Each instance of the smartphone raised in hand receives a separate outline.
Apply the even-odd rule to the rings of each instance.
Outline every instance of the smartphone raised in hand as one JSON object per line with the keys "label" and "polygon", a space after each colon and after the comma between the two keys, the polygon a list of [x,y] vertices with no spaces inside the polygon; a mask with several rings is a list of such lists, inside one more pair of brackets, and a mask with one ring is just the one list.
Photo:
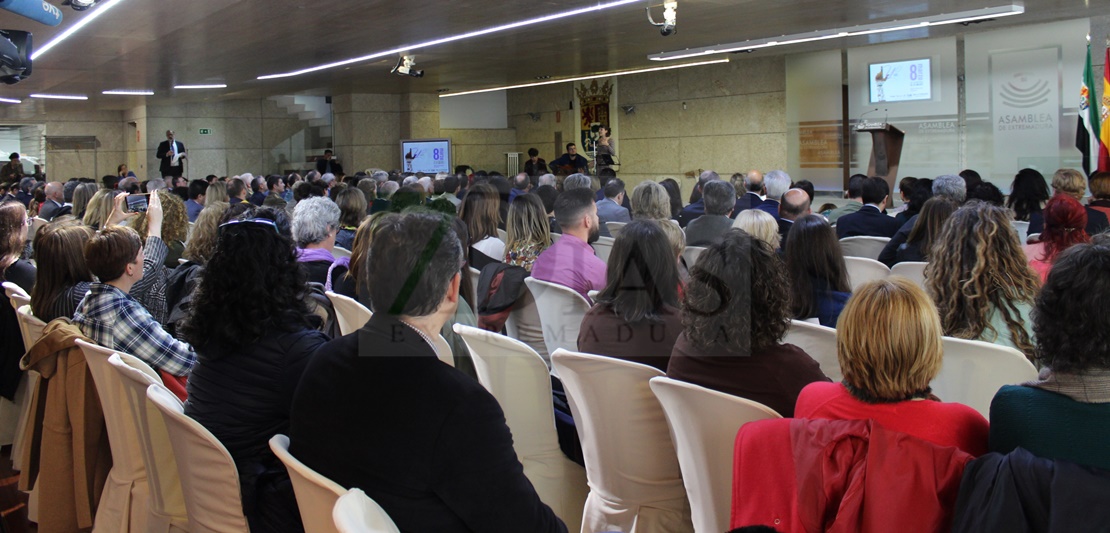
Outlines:
{"label": "smartphone raised in hand", "polygon": [[126,212],[141,213],[146,212],[148,207],[148,198],[149,194],[146,193],[142,194],[131,194],[126,197]]}

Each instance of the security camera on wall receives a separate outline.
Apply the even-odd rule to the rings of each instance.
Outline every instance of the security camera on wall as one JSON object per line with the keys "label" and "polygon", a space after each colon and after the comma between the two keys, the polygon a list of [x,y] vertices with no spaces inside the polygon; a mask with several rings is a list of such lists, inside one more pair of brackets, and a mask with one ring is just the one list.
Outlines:
{"label": "security camera on wall", "polygon": [[396,66],[391,71],[391,73],[419,78],[424,76],[424,71],[415,69],[415,56],[403,56],[400,57]]}
{"label": "security camera on wall", "polygon": [[32,52],[32,34],[24,31],[10,30],[0,30],[0,82],[7,84],[14,84],[30,76],[32,70],[30,56]]}
{"label": "security camera on wall", "polygon": [[651,24],[660,28],[660,32],[662,36],[670,36],[676,34],[677,4],[677,0],[666,0],[663,4],[664,10],[663,15],[664,19],[663,22],[656,22],[651,15],[651,8],[656,6],[648,6],[646,9],[648,19]]}

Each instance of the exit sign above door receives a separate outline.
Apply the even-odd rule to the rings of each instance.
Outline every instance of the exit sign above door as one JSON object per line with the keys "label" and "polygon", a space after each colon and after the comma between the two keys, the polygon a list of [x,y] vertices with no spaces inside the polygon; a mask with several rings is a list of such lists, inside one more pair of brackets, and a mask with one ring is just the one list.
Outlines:
{"label": "exit sign above door", "polygon": [[197,132],[201,135],[210,135],[212,132],[212,130],[207,128],[199,128]]}

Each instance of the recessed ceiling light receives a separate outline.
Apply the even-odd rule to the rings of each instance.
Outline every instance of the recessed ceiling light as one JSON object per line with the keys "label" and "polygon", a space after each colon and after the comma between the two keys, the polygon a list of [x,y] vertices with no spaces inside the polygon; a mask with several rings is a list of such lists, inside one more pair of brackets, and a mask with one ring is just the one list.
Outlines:
{"label": "recessed ceiling light", "polygon": [[860,36],[959,23],[965,23],[1016,15],[1024,13],[1024,6],[1019,2],[997,6],[902,20],[895,20],[849,27],[788,35],[694,48],[690,48],[648,55],[649,60],[662,61],[705,56],[714,54],[743,51],[747,52],[757,49],[847,37]]}
{"label": "recessed ceiling light", "polygon": [[522,88],[555,84],[601,78],[610,77],[614,77],[655,71],[668,70],[729,62],[728,58],[724,59],[711,60],[685,64],[673,65],[612,72],[576,77],[559,79],[537,82],[467,91],[450,94],[441,94],[440,98],[497,91],[502,90]]}
{"label": "recessed ceiling light", "polygon": [[154,95],[154,91],[150,90],[107,90],[102,92],[102,94],[109,95],[118,95],[141,96],[147,96]]}
{"label": "recessed ceiling light", "polygon": [[216,89],[225,88],[228,86],[225,84],[203,84],[201,85],[175,85],[173,89]]}
{"label": "recessed ceiling light", "polygon": [[46,94],[36,93],[29,96],[33,98],[50,99],[73,100],[88,100],[88,97],[84,95],[72,95],[50,94]]}
{"label": "recessed ceiling light", "polygon": [[17,99],[4,98],[0,98],[0,103],[18,104],[22,102],[21,100]]}
{"label": "recessed ceiling light", "polygon": [[47,43],[32,52],[31,59],[33,61],[38,59],[48,51],[63,41],[71,36],[121,2],[123,0],[108,0],[102,2],[90,11],[69,28]]}
{"label": "recessed ceiling light", "polygon": [[589,6],[573,10],[516,22],[455,35],[431,41],[424,42],[373,53],[366,55],[289,72],[259,76],[259,80],[273,79],[296,76],[378,58],[411,52],[416,49],[428,47],[532,25],[636,3],[642,0],[617,0],[611,2]]}

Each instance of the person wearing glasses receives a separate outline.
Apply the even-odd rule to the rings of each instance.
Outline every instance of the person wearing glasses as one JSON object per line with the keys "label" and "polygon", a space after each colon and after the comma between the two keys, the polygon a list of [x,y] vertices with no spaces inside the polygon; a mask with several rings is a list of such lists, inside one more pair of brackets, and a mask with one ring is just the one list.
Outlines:
{"label": "person wearing glasses", "polygon": [[183,338],[194,346],[198,360],[189,379],[185,413],[213,433],[230,452],[239,472],[244,511],[252,531],[299,531],[300,521],[295,498],[286,470],[267,445],[274,433],[288,434],[290,408],[295,389],[312,353],[329,339],[311,323],[316,318],[304,297],[307,275],[297,264],[288,216],[283,209],[263,208],[253,209],[218,227],[218,243],[202,274],[188,315],[180,327]]}

